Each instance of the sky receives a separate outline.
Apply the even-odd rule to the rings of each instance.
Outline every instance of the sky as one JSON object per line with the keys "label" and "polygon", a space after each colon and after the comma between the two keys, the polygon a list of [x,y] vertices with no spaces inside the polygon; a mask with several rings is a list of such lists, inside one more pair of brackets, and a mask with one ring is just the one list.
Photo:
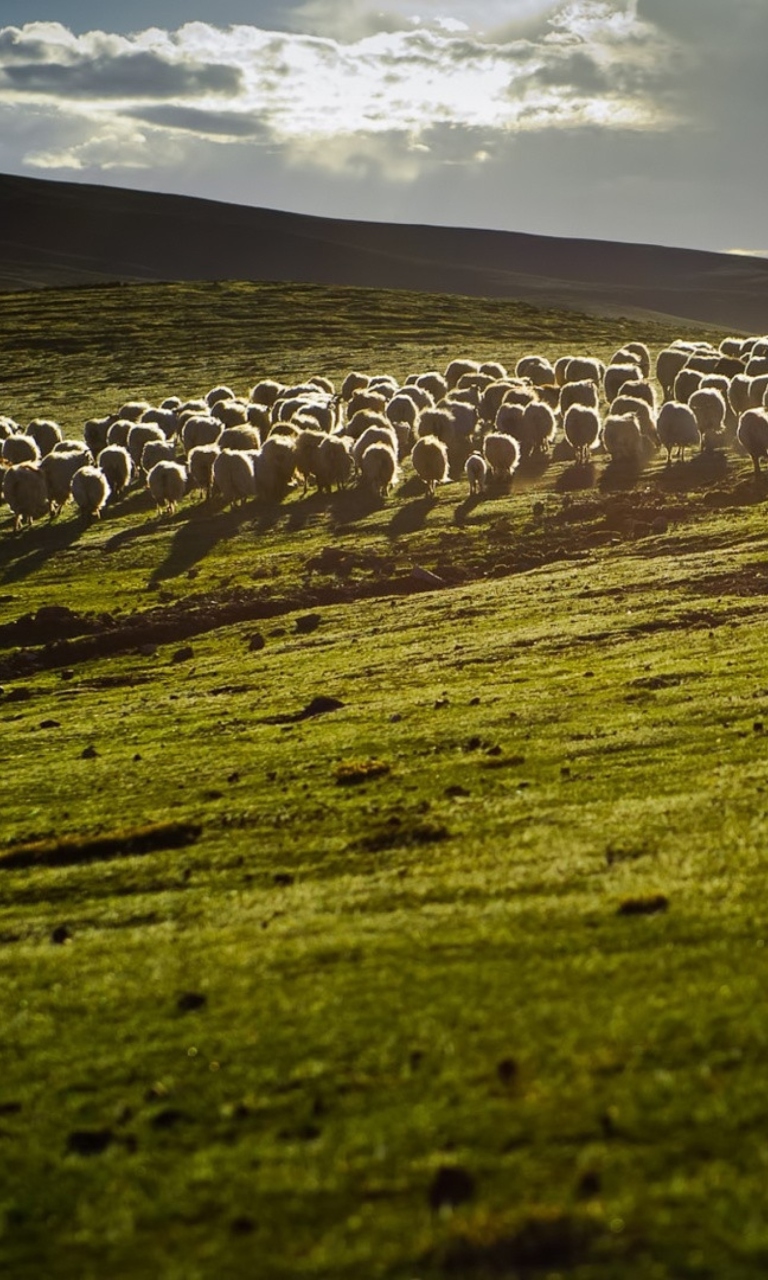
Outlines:
{"label": "sky", "polygon": [[335,217],[478,227],[768,255],[768,175],[764,140],[768,122],[768,0],[131,0],[0,0],[0,172],[177,193]]}

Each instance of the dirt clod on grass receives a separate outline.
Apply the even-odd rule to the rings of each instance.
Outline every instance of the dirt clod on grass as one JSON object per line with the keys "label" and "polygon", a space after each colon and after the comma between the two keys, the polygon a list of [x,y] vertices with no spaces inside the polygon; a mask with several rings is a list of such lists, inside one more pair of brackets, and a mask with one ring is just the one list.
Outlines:
{"label": "dirt clod on grass", "polygon": [[431,1209],[436,1212],[445,1207],[454,1207],[467,1202],[474,1197],[476,1186],[475,1178],[469,1171],[460,1166],[444,1165],[439,1168],[431,1181],[428,1193],[428,1200]]}
{"label": "dirt clod on grass", "polygon": [[79,865],[122,857],[138,856],[164,849],[181,848],[195,842],[203,831],[199,823],[178,821],[155,824],[97,836],[72,837],[19,844],[0,851],[0,871],[45,866],[53,867]]}
{"label": "dirt clod on grass", "polygon": [[617,913],[621,916],[651,915],[666,911],[669,906],[669,899],[664,894],[656,894],[625,899],[620,905]]}
{"label": "dirt clod on grass", "polygon": [[374,759],[341,761],[336,767],[334,773],[335,779],[338,785],[358,785],[390,773],[392,767],[381,759]]}

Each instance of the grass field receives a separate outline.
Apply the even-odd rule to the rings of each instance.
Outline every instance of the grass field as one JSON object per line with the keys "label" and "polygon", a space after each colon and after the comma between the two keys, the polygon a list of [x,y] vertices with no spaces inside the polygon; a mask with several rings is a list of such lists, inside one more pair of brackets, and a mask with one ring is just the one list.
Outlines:
{"label": "grass field", "polygon": [[[564,462],[477,503],[455,482],[427,501],[413,479],[385,503],[295,492],[280,508],[209,512],[188,500],[175,517],[158,519],[137,493],[87,529],[72,513],[12,536],[10,518],[0,525],[0,754],[4,763],[0,883],[0,1272],[11,1277],[438,1279],[443,1277],[758,1278],[768,1268],[766,1055],[768,755],[765,493],[735,453],[715,474],[654,463],[632,489],[610,487],[599,464],[578,490]],[[526,351],[611,353],[630,333],[656,346],[681,333],[495,303],[337,290],[226,285],[98,289],[0,298],[2,413],[55,415],[69,430],[132,395],[195,394],[222,378],[241,390],[265,373],[412,372],[464,353],[511,363]]]}

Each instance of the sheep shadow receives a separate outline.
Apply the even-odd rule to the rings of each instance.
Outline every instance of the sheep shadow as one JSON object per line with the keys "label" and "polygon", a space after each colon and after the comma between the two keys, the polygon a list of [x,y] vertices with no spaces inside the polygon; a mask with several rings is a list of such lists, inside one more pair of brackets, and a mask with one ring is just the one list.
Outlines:
{"label": "sheep shadow", "polygon": [[209,554],[217,544],[235,536],[245,516],[243,509],[229,509],[211,513],[198,512],[189,517],[188,513],[176,513],[180,518],[165,559],[153,571],[149,579],[151,585],[177,577],[193,568]]}
{"label": "sheep shadow", "polygon": [[593,462],[579,463],[574,461],[570,466],[566,467],[558,477],[555,483],[555,490],[560,493],[566,493],[594,489],[597,483],[597,468]]}
{"label": "sheep shadow", "polygon": [[381,510],[384,505],[384,500],[367,485],[356,485],[352,488],[338,490],[332,497],[328,508],[332,527],[336,528],[349,524],[353,524],[376,511]]}
{"label": "sheep shadow", "polygon": [[331,496],[318,490],[305,494],[292,503],[287,509],[286,528],[290,531],[300,531],[327,510],[331,502]]}
{"label": "sheep shadow", "polygon": [[725,453],[719,450],[707,450],[696,454],[686,461],[679,461],[665,467],[657,474],[657,484],[662,489],[675,492],[685,492],[710,485],[725,478],[729,468],[728,458]]}
{"label": "sheep shadow", "polygon": [[516,473],[519,478],[529,481],[540,479],[548,469],[551,459],[548,453],[540,451],[536,451],[521,457]]}
{"label": "sheep shadow", "polygon": [[40,569],[50,557],[71,547],[92,523],[79,516],[73,515],[67,520],[56,519],[23,528],[17,533],[12,531],[12,521],[10,536],[3,538],[0,548],[0,583],[10,583],[22,581]]}
{"label": "sheep shadow", "polygon": [[602,472],[598,485],[600,492],[604,493],[630,490],[635,488],[643,471],[643,464],[625,459],[610,460]]}
{"label": "sheep shadow", "polygon": [[415,532],[424,528],[430,511],[435,507],[437,500],[435,495],[423,494],[421,496],[412,500],[396,510],[388,526],[388,532],[391,537],[396,537]]}
{"label": "sheep shadow", "polygon": [[483,501],[485,494],[484,492],[477,494],[468,494],[459,504],[455,509],[454,514],[454,524],[461,526],[465,525],[469,518],[478,505]]}

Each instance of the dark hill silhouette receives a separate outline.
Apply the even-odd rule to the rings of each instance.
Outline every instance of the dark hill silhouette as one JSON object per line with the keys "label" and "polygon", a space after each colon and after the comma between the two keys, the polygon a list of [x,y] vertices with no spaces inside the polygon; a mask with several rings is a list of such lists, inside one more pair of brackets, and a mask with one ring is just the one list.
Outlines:
{"label": "dark hill silhouette", "polygon": [[363,286],[487,297],[511,297],[544,306],[608,314],[672,316],[751,333],[768,331],[768,260],[647,245],[547,237],[497,231],[328,219],[173,195],[0,175],[0,290],[14,290],[120,281],[243,279]]}

